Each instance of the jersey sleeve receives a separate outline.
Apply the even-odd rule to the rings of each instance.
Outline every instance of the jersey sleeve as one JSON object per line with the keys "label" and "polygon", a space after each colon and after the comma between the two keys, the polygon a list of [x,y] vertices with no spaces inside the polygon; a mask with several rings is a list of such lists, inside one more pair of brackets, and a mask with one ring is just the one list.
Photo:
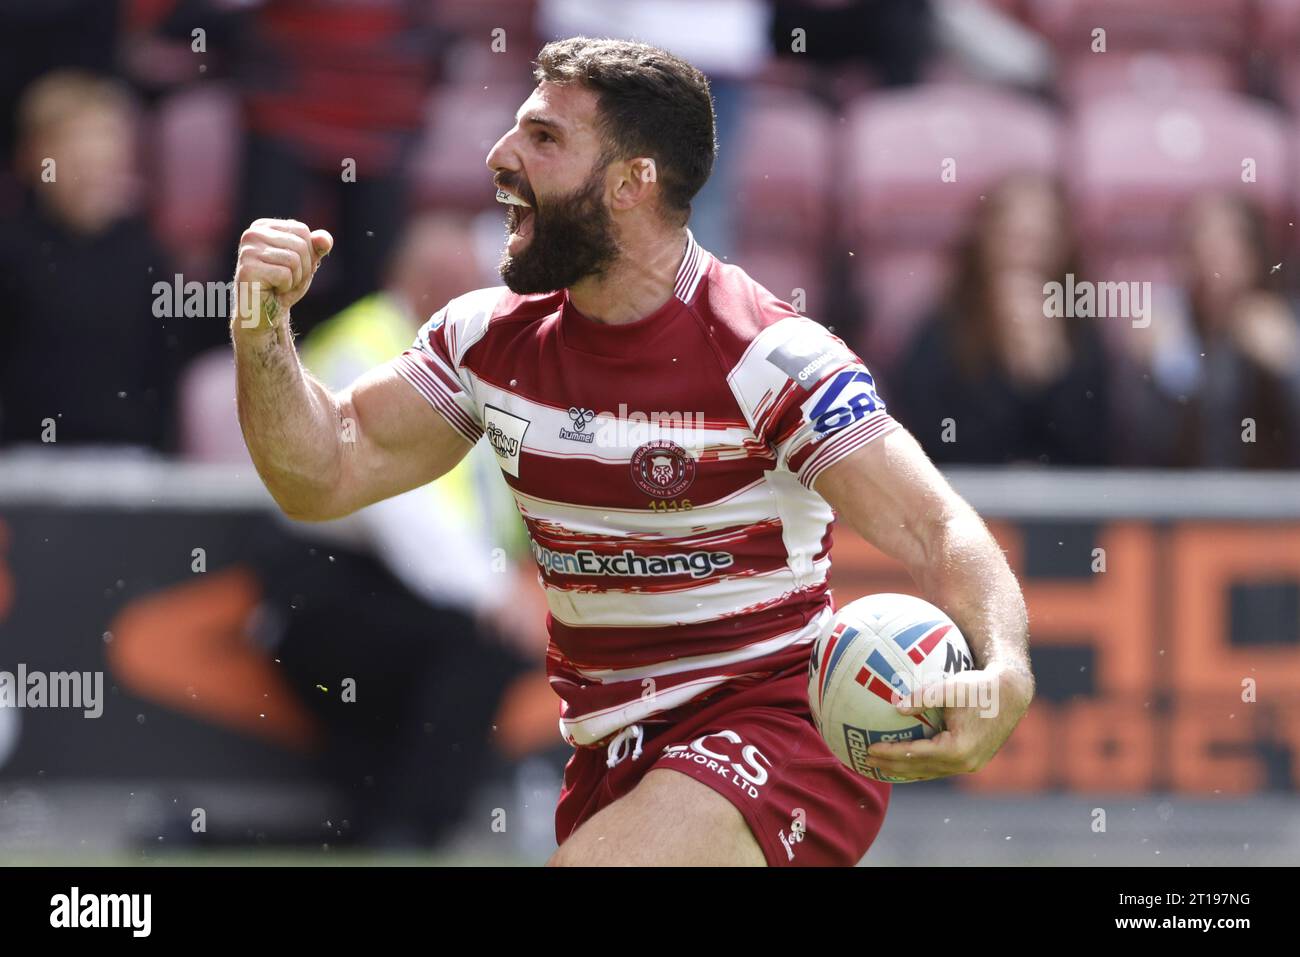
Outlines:
{"label": "jersey sleeve", "polygon": [[459,434],[473,445],[483,435],[483,428],[472,392],[472,379],[460,363],[467,348],[465,323],[457,321],[453,301],[434,315],[420,328],[412,345],[392,362],[393,369],[420,393],[449,423]]}
{"label": "jersey sleeve", "polygon": [[899,426],[886,410],[873,377],[862,360],[839,338],[817,322],[803,317],[788,317],[766,328],[754,339],[732,376],[732,384],[757,438],[775,451],[778,469],[788,470],[811,490],[821,473],[859,448]]}

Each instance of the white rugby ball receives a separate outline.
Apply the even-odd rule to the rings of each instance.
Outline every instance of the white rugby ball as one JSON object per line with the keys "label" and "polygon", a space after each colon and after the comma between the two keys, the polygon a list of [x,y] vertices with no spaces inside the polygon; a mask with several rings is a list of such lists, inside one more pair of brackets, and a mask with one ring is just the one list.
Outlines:
{"label": "white rugby ball", "polygon": [[944,728],[940,708],[928,709],[916,717],[900,714],[895,706],[899,696],[943,677],[973,668],[973,660],[963,635],[947,615],[926,600],[903,594],[883,593],[863,597],[838,610],[826,630],[815,641],[809,666],[809,705],[815,724],[832,752],[849,768],[867,777],[898,784],[906,780],[883,774],[865,764],[868,746],[877,742],[912,740],[931,737]]}

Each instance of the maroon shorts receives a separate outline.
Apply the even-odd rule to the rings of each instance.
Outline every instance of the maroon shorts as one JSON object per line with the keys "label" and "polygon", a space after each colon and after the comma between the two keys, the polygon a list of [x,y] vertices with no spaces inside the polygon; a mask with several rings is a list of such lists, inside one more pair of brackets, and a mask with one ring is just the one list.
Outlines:
{"label": "maroon shorts", "polygon": [[579,747],[567,765],[556,817],[557,842],[562,843],[591,816],[627,793],[653,768],[669,768],[688,775],[716,790],[740,810],[771,866],[853,866],[861,860],[881,828],[889,799],[890,785],[865,778],[847,769],[830,751],[813,725],[806,698],[807,670],[802,665],[743,690],[713,697],[699,705],[678,708],[643,725],[642,755],[634,760],[630,741],[616,767],[608,768],[606,746]]}

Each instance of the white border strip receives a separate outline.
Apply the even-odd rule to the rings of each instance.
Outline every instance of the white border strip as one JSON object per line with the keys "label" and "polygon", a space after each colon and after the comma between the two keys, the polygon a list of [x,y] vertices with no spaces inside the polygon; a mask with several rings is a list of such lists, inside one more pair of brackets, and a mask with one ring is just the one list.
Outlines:
{"label": "white border strip", "polygon": [[[1016,519],[1218,518],[1233,519],[1300,519],[1300,472],[1193,472],[963,467],[944,470],[956,488],[984,517]],[[0,507],[23,505],[149,509],[245,510],[275,507],[252,466],[179,463],[141,453],[60,449],[53,446],[0,450]]]}
{"label": "white border strip", "polygon": [[244,511],[276,508],[251,463],[244,465],[178,463],[163,459],[106,453],[99,455],[59,450],[24,452],[0,451],[0,508],[17,505],[154,510]]}
{"label": "white border strip", "polygon": [[1238,519],[1300,519],[1300,472],[1169,471],[1104,469],[1088,470],[1073,469],[953,468],[944,472],[958,491],[985,517],[1015,519],[1146,519],[1211,518]]}

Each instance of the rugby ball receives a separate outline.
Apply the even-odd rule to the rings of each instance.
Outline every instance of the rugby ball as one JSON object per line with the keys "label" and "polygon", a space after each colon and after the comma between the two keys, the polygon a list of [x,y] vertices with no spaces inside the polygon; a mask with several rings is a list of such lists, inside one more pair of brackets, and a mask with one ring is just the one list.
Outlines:
{"label": "rugby ball", "polygon": [[944,728],[940,706],[914,716],[902,715],[895,706],[900,696],[952,674],[973,668],[973,660],[963,635],[947,615],[929,602],[905,594],[884,593],[863,597],[838,610],[814,644],[809,667],[809,703],[814,722],[832,752],[851,770],[874,779],[898,784],[904,781],[866,766],[867,748],[875,742],[904,741],[932,737]]}

